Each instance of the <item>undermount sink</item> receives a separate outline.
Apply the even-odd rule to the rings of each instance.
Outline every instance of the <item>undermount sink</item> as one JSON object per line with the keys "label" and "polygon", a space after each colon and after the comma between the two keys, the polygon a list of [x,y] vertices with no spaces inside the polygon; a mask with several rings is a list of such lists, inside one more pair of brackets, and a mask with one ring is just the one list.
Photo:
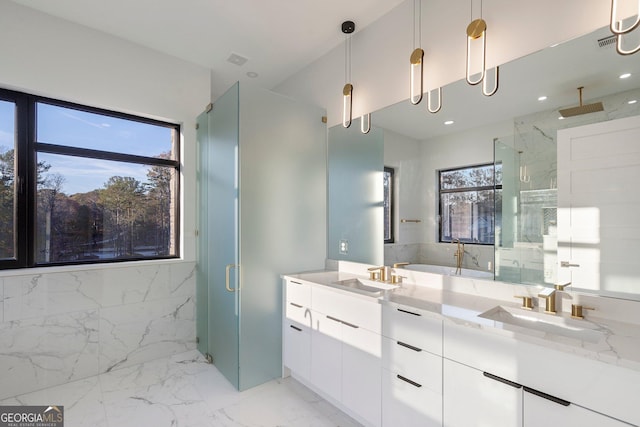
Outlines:
{"label": "undermount sink", "polygon": [[579,320],[541,312],[506,306],[497,306],[479,315],[479,317],[511,325],[579,340],[596,343],[603,337],[601,332],[597,330],[598,326],[583,320]]}
{"label": "undermount sink", "polygon": [[381,282],[359,278],[351,278],[349,279],[341,280],[333,283],[335,284],[349,289],[350,290],[375,296],[382,294],[382,292],[394,289],[399,287],[398,285]]}

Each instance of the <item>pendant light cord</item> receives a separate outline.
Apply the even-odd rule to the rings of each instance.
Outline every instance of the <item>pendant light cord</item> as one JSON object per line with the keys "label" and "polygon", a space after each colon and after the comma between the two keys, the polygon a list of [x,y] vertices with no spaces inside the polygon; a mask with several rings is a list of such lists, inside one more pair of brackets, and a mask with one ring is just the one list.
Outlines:
{"label": "pendant light cord", "polygon": [[[473,9],[473,4],[474,0],[471,0],[471,8],[470,15],[471,13],[470,21],[472,21],[474,20]],[[482,19],[483,5],[483,0],[480,0],[480,19]]]}
{"label": "pendant light cord", "polygon": [[421,35],[421,0],[414,0],[414,7],[413,14],[414,12],[413,21],[413,49],[420,47],[422,38]]}
{"label": "pendant light cord", "polygon": [[351,82],[351,34],[346,34],[345,43],[345,84]]}

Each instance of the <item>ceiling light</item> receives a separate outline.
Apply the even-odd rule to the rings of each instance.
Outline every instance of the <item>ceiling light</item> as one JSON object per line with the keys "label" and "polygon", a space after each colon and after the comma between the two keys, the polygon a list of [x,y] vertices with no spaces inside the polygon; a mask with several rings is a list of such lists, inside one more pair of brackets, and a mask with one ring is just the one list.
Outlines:
{"label": "ceiling light", "polygon": [[625,79],[630,77],[631,75],[631,73],[624,73],[619,76],[620,79]]}
{"label": "ceiling light", "polygon": [[566,118],[562,116],[560,116],[559,115],[558,120],[563,120]]}
{"label": "ceiling light", "polygon": [[[466,28],[467,38],[466,71],[466,80],[468,84],[475,85],[482,82],[482,93],[486,96],[491,96],[497,92],[499,84],[499,66],[494,67],[493,89],[488,89],[487,81],[486,58],[486,37],[487,23],[481,18],[473,20]],[[474,79],[471,73],[472,68],[471,61],[473,63],[471,50],[473,42],[480,43],[481,54],[479,56],[480,63],[478,68],[480,69],[479,76]],[[482,2],[481,4],[480,16],[482,16]],[[473,15],[473,1],[472,3],[472,17]]]}
{"label": "ceiling light", "polygon": [[628,103],[630,105],[637,103],[637,100],[635,99],[631,100],[629,100]]}
{"label": "ceiling light", "polygon": [[351,76],[351,35],[355,29],[355,25],[353,21],[346,21],[342,23],[342,31],[345,35],[345,84],[343,88],[343,119],[342,121],[343,127],[347,128],[351,125],[352,117],[352,98],[353,86],[350,82]]}
{"label": "ceiling light", "polygon": [[547,100],[547,96],[540,96],[539,98],[538,96],[538,101],[543,101]]}
{"label": "ceiling light", "polygon": [[421,40],[421,0],[414,0],[413,11],[413,47],[414,49],[410,57],[410,102],[415,105],[419,103],[422,99],[423,93],[423,68],[424,50],[419,47]]}
{"label": "ceiling light", "polygon": [[617,16],[617,0],[612,0],[610,18],[610,29],[616,38],[616,51],[621,55],[630,55],[640,51],[640,44],[634,48],[629,50],[623,48],[623,36],[624,36],[633,31],[640,26],[640,13],[637,13],[635,19],[632,24],[629,25],[625,28],[623,28],[623,20]]}
{"label": "ceiling light", "polygon": [[448,120],[443,123],[446,125],[450,125],[454,124],[454,121],[452,120]]}
{"label": "ceiling light", "polygon": [[256,72],[250,71],[245,74],[250,78],[256,78],[258,77],[258,73]]}

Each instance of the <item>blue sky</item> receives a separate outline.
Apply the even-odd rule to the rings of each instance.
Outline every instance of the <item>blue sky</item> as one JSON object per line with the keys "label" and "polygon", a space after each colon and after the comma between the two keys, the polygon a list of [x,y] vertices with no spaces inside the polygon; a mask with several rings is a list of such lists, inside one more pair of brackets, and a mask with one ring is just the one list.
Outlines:
{"label": "blue sky", "polygon": [[[38,121],[37,136],[38,142],[47,143],[153,157],[172,149],[172,133],[171,129],[45,104],[38,104]],[[38,160],[44,160],[52,166],[48,173],[58,173],[66,177],[61,191],[68,195],[86,192],[103,187],[105,182],[112,176],[124,176],[133,177],[141,182],[147,182],[146,174],[149,167],[132,164],[38,153]],[[0,147],[5,151],[13,146],[13,103],[0,101]]]}

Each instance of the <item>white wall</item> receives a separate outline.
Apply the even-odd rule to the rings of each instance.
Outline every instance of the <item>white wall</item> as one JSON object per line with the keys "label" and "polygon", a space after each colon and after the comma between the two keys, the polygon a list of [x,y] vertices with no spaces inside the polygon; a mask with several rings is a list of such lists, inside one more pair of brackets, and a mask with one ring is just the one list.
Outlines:
{"label": "white wall", "polygon": [[[608,24],[611,2],[602,0],[541,0],[535,1],[485,0],[483,4],[483,17],[487,23],[487,61],[489,67],[505,63],[553,44],[585,34]],[[352,41],[352,72],[354,116],[373,111],[408,98],[409,78],[409,57],[412,50],[413,0],[408,0],[374,23],[354,33]],[[469,0],[422,0],[422,46],[425,50],[426,78],[426,89],[438,87],[464,78],[466,43],[466,28],[471,20]],[[341,93],[344,83],[344,43],[336,48],[278,86],[275,90],[289,95],[302,98],[328,109],[329,126],[339,123],[341,112]],[[635,2],[625,2],[629,10],[625,10],[626,16],[632,13]],[[478,11],[480,2],[476,1],[473,9]]]}
{"label": "white wall", "polygon": [[179,123],[182,130],[182,185],[183,259],[157,262],[126,263],[88,267],[55,267],[0,272],[0,398],[73,380],[174,353],[195,348],[195,302],[196,154],[195,119],[210,100],[210,73],[206,69],[93,30],[25,8],[7,0],[0,0],[0,87],[6,88]]}

